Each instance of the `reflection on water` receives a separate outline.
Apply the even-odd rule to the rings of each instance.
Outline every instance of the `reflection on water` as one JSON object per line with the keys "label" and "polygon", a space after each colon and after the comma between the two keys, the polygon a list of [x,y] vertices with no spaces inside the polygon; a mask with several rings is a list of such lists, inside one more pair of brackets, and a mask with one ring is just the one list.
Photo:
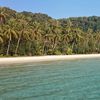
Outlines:
{"label": "reflection on water", "polygon": [[100,100],[100,59],[92,59],[90,60],[82,60],[64,61],[50,62],[29,64],[17,65],[9,65],[11,66],[4,65],[0,66],[0,100]]}

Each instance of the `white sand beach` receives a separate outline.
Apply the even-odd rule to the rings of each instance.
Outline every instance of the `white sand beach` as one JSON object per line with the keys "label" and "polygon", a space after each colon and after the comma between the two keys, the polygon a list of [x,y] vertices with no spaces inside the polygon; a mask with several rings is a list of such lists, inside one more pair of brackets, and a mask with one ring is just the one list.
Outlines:
{"label": "white sand beach", "polygon": [[81,59],[96,58],[100,58],[100,54],[83,54],[79,55],[57,55],[43,56],[38,56],[24,57],[12,57],[4,58],[0,58],[0,65],[3,64],[21,64],[25,63],[40,62],[50,61],[65,60],[70,60]]}

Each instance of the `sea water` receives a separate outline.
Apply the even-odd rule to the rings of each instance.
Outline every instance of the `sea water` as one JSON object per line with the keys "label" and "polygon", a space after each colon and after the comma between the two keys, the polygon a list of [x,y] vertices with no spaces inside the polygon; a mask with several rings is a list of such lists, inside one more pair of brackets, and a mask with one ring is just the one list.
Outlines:
{"label": "sea water", "polygon": [[100,100],[100,59],[86,59],[82,60],[77,60],[65,61],[45,62],[36,63],[11,65],[0,65],[0,100]]}

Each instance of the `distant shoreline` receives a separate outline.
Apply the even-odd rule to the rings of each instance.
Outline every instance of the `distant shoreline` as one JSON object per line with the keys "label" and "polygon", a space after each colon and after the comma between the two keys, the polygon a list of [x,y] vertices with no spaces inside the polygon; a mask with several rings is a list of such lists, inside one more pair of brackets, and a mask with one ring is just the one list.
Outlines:
{"label": "distant shoreline", "polygon": [[100,58],[100,54],[82,54],[78,55],[57,55],[43,56],[37,56],[23,57],[10,57],[6,58],[8,57],[4,58],[0,58],[0,65],[5,64],[19,64],[30,63],[39,62],[52,61],[67,60],[83,59],[87,59],[90,58],[88,59],[93,58]]}

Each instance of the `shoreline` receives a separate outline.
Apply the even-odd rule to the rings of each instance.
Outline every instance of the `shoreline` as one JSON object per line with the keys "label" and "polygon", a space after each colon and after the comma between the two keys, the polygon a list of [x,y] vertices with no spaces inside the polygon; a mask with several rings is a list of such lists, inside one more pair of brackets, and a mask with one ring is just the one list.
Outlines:
{"label": "shoreline", "polygon": [[42,56],[36,56],[22,57],[12,57],[4,58],[0,58],[0,65],[5,64],[19,64],[30,63],[39,62],[54,61],[70,60],[83,59],[99,58],[100,58],[100,54],[78,54],[76,55],[56,55]]}

